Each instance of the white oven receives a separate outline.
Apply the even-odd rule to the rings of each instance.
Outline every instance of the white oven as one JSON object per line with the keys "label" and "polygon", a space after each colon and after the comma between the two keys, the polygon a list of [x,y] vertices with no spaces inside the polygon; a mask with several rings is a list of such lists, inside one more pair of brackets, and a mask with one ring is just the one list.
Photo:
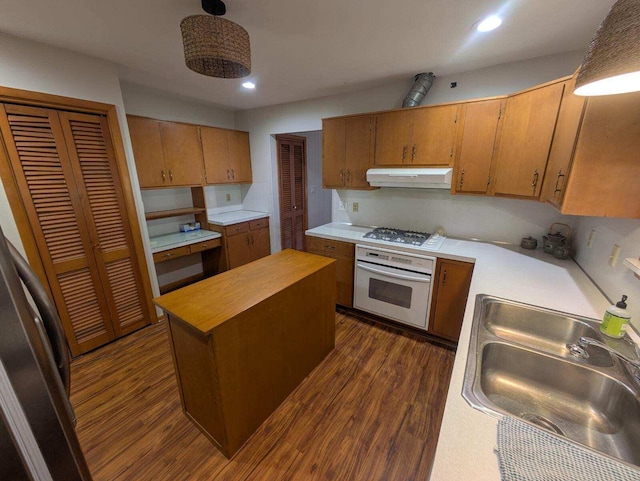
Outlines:
{"label": "white oven", "polygon": [[421,255],[379,248],[357,245],[356,251],[354,301],[355,308],[422,329],[427,328],[431,294],[431,277],[435,267],[435,258]]}

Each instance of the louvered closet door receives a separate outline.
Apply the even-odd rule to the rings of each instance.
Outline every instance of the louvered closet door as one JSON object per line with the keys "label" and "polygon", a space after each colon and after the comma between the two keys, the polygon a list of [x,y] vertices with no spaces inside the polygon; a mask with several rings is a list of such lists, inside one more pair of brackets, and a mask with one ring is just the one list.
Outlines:
{"label": "louvered closet door", "polygon": [[138,265],[121,189],[121,182],[112,150],[106,119],[100,116],[66,112],[60,112],[59,115],[76,181],[80,191],[85,195],[83,213],[94,248],[94,254],[115,333],[117,337],[144,326],[150,314],[146,310],[144,291],[140,271],[133,266]]}
{"label": "louvered closet door", "polygon": [[278,145],[280,172],[280,197],[281,231],[282,249],[291,248],[304,251],[304,234],[306,227],[306,166],[304,146],[304,142],[285,138],[278,138]]}
{"label": "louvered closet door", "polygon": [[77,355],[114,339],[115,334],[109,319],[109,310],[104,296],[93,251],[93,244],[83,218],[84,201],[80,195],[68,157],[63,134],[56,111],[30,107],[6,105],[1,107],[0,125],[16,179],[27,213],[55,301],[73,354]]}

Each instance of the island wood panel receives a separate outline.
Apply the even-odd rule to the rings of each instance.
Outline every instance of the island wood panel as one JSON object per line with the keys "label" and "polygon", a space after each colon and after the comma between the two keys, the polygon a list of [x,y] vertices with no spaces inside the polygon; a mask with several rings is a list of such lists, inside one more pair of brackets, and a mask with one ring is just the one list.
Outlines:
{"label": "island wood panel", "polygon": [[326,258],[292,250],[286,250],[279,253],[157,298],[155,302],[167,314],[172,349],[183,408],[185,412],[228,458],[232,456],[280,404],[335,346],[334,306],[335,302],[335,261]]}

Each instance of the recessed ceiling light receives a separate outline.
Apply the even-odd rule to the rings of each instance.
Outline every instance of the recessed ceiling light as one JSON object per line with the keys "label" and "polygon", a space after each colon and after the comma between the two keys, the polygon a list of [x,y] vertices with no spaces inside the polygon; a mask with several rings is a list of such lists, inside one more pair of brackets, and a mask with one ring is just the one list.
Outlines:
{"label": "recessed ceiling light", "polygon": [[493,15],[486,18],[480,22],[477,26],[477,31],[482,32],[487,32],[495,29],[499,27],[502,23],[502,19],[495,15]]}
{"label": "recessed ceiling light", "polygon": [[256,84],[254,82],[248,81],[246,82],[245,82],[241,85],[246,89],[247,89],[251,90],[256,88]]}

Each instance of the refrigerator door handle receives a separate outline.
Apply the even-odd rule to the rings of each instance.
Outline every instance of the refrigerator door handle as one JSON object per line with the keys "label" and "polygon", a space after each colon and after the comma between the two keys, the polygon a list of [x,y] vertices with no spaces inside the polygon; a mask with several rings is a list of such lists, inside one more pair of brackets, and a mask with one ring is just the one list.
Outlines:
{"label": "refrigerator door handle", "polygon": [[46,335],[43,339],[44,344],[50,349],[66,393],[68,398],[70,391],[70,357],[67,342],[57,310],[41,283],[27,262],[9,240],[5,238],[11,256],[19,276],[32,297],[42,319],[37,319],[36,324],[42,337],[42,325]]}

